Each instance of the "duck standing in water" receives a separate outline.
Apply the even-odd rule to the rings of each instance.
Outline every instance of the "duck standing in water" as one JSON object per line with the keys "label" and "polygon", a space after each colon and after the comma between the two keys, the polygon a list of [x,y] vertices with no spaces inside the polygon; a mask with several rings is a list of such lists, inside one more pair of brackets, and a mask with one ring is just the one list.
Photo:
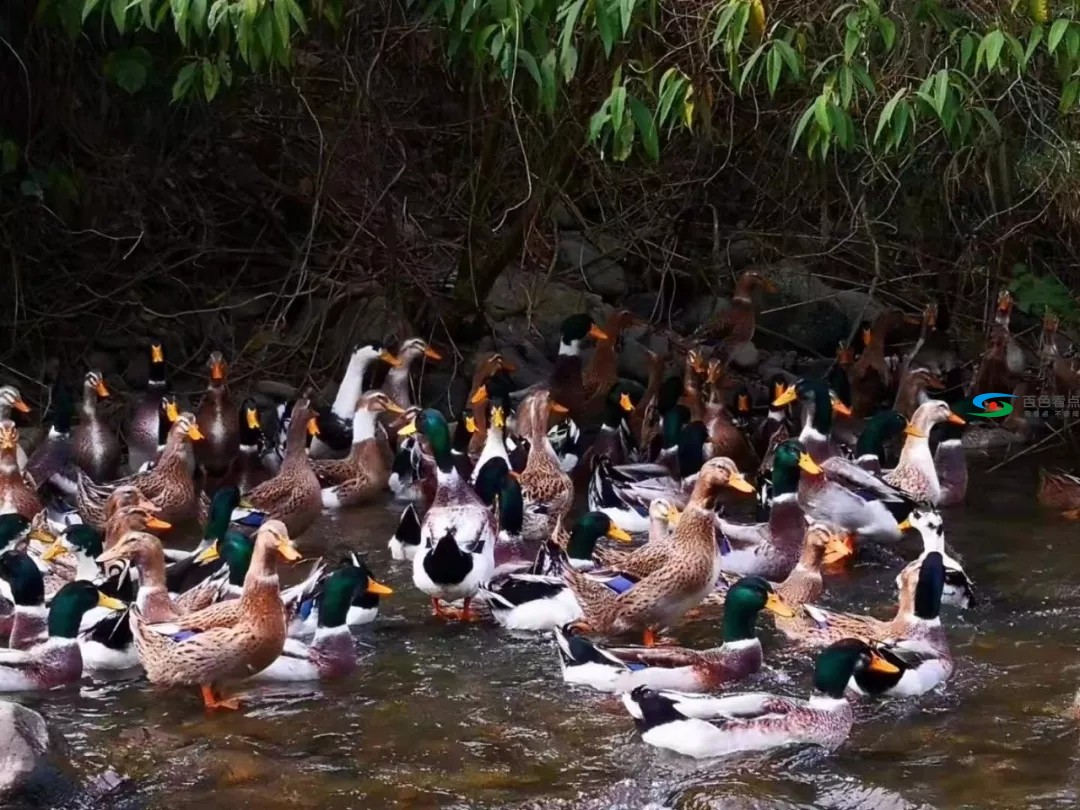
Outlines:
{"label": "duck standing in water", "polygon": [[196,413],[196,421],[205,439],[195,447],[196,460],[201,463],[210,477],[220,479],[228,470],[239,449],[239,413],[227,386],[228,367],[221,352],[213,351],[208,361],[209,379],[206,391]]}
{"label": "duck standing in water", "polygon": [[87,474],[94,483],[102,483],[113,480],[116,476],[121,458],[121,448],[118,438],[101,417],[98,409],[99,401],[110,397],[110,392],[100,372],[92,369],[86,375],[84,380],[80,422],[75,428],[72,435],[72,451],[75,463]]}

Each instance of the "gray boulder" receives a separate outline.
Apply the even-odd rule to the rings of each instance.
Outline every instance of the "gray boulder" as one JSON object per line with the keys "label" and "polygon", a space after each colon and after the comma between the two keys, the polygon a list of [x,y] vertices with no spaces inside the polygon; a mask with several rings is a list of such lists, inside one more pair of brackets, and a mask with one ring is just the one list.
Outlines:
{"label": "gray boulder", "polygon": [[609,299],[617,299],[627,294],[628,285],[625,271],[620,264],[600,249],[579,231],[561,231],[558,252],[559,261],[566,267],[579,273],[591,290]]}

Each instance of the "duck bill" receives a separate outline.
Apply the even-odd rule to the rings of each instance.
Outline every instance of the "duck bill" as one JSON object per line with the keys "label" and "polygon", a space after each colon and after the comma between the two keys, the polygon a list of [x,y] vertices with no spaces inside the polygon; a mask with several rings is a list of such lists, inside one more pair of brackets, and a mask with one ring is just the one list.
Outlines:
{"label": "duck bill", "polygon": [[595,324],[590,326],[588,335],[598,340],[608,340],[608,334]]}
{"label": "duck bill", "polygon": [[846,416],[852,416],[852,409],[849,407],[839,399],[832,399],[832,409],[834,413]]}
{"label": "duck bill", "polygon": [[678,525],[682,513],[677,509],[673,507],[670,507],[668,512],[667,519],[669,526],[674,526]]}
{"label": "duck bill", "polygon": [[850,546],[846,540],[838,537],[830,537],[826,544],[822,560],[827,565],[831,565],[839,563],[845,560],[853,555],[854,549]]}
{"label": "duck bill", "polygon": [[465,426],[467,431],[471,434],[477,433],[477,426],[475,420],[472,416],[465,416]]}
{"label": "duck bill", "polygon": [[29,538],[37,541],[45,545],[50,545],[56,542],[57,538],[45,530],[38,528],[32,528],[29,533]]}
{"label": "duck bill", "polygon": [[16,410],[23,413],[28,413],[32,410],[23,399],[19,398],[12,402],[12,407]]}
{"label": "duck bill", "polygon": [[903,434],[917,438],[927,438],[927,434],[922,431],[916,426],[910,423],[904,428]]}
{"label": "duck bill", "polygon": [[873,340],[873,335],[872,331],[867,329],[862,331],[861,336],[864,347],[868,347],[872,344]]}
{"label": "duck bill", "polygon": [[765,609],[777,616],[789,618],[795,615],[794,611],[783,599],[779,594],[771,591],[768,596]]}
{"label": "duck bill", "polygon": [[165,410],[167,417],[170,423],[175,422],[179,417],[179,410],[177,404],[171,401],[166,403]]}
{"label": "duck bill", "polygon": [[367,593],[382,596],[388,596],[393,594],[393,590],[389,587],[369,577],[368,580],[366,590]]}
{"label": "duck bill", "polygon": [[558,402],[552,401],[550,403],[550,409],[552,413],[559,414],[567,414],[569,411],[569,409]]}
{"label": "duck bill", "polygon": [[633,411],[634,406],[628,394],[624,392],[621,395],[619,399],[619,405],[622,410],[629,413]]}
{"label": "duck bill", "polygon": [[384,409],[389,412],[398,415],[404,414],[406,410],[392,400],[387,399],[384,405]]}
{"label": "duck bill", "polygon": [[621,543],[632,543],[632,536],[624,530],[613,524],[606,532],[607,537]]}
{"label": "duck bill", "polygon": [[68,553],[67,549],[59,539],[55,539],[49,547],[45,549],[41,556],[42,562],[49,562]]}
{"label": "duck bill", "polygon": [[215,382],[220,382],[224,381],[226,374],[225,366],[224,362],[215,362],[211,364],[210,375],[211,380]]}
{"label": "duck bill", "polygon": [[475,391],[470,399],[470,403],[474,405],[486,402],[488,398],[488,392],[485,385],[481,385]]}
{"label": "duck bill", "polygon": [[384,351],[380,353],[379,358],[381,361],[391,366],[396,368],[401,366],[401,360],[389,352],[384,350]]}
{"label": "duck bill", "polygon": [[398,435],[402,437],[406,437],[417,433],[417,427],[414,419],[402,427],[398,431]]}
{"label": "duck bill", "polygon": [[296,562],[302,558],[300,554],[290,540],[282,539],[277,544],[276,549],[283,559],[289,562]]}
{"label": "duck bill", "polygon": [[757,490],[740,474],[737,473],[730,476],[727,483],[729,487],[741,492],[748,493],[753,493]]}
{"label": "duck bill", "polygon": [[804,452],[800,454],[799,461],[799,468],[804,471],[812,475],[818,475],[822,473],[822,468],[808,455],[810,454]]}
{"label": "duck bill", "polygon": [[203,434],[197,425],[193,425],[187,430],[186,434],[192,441],[199,441],[205,438]]}
{"label": "duck bill", "polygon": [[884,674],[894,674],[900,672],[899,668],[887,660],[877,652],[875,651],[871,653],[870,661],[867,667],[868,670]]}
{"label": "duck bill", "polygon": [[149,516],[146,521],[146,527],[150,529],[161,530],[167,530],[172,528],[172,524],[155,516]]}
{"label": "duck bill", "polygon": [[913,528],[909,518],[907,518],[897,525],[900,532],[905,532]]}
{"label": "duck bill", "polygon": [[965,425],[966,421],[961,417],[955,413],[950,413],[947,419],[948,422],[959,425]]}
{"label": "duck bill", "polygon": [[110,396],[110,392],[105,383],[99,380],[95,386],[95,390],[98,396],[102,398],[106,398]]}
{"label": "duck bill", "polygon": [[194,562],[198,564],[204,564],[216,561],[220,559],[220,555],[217,542],[215,542],[196,557]]}
{"label": "duck bill", "polygon": [[307,431],[309,435],[314,436],[318,436],[320,433],[316,418],[312,417],[308,420],[307,427]]}
{"label": "duck bill", "polygon": [[155,344],[151,346],[151,361],[154,363],[164,363],[163,347],[159,344]]}
{"label": "duck bill", "polygon": [[123,611],[127,609],[127,605],[120,600],[105,594],[99,591],[97,606],[117,611]]}
{"label": "duck bill", "polygon": [[789,386],[777,397],[773,401],[772,406],[775,408],[785,407],[796,400],[798,396],[795,386]]}
{"label": "duck bill", "polygon": [[254,430],[258,430],[262,428],[257,409],[249,408],[246,412],[246,422],[249,429]]}
{"label": "duck bill", "polygon": [[118,547],[114,546],[113,548],[104,551],[97,557],[95,561],[100,564],[104,564],[122,559],[122,556],[117,551]]}
{"label": "duck bill", "polygon": [[492,408],[491,418],[492,426],[498,428],[503,428],[505,425],[505,419],[503,411],[501,407]]}
{"label": "duck bill", "polygon": [[443,355],[433,348],[429,346],[425,346],[424,353],[425,357],[434,361],[439,361],[443,359]]}

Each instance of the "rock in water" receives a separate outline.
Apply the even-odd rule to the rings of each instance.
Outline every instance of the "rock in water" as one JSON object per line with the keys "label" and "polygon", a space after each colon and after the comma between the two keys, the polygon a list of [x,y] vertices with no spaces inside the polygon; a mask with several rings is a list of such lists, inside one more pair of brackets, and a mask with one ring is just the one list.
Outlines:
{"label": "rock in water", "polygon": [[0,800],[18,793],[30,781],[34,772],[44,765],[44,756],[49,748],[49,733],[45,720],[37,713],[19,704],[2,700],[0,704]]}

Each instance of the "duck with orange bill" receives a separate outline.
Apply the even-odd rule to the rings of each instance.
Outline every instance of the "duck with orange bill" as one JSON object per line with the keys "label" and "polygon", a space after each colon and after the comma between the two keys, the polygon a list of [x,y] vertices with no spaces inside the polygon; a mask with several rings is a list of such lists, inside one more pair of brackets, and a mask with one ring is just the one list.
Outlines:
{"label": "duck with orange bill", "polygon": [[[428,409],[420,412],[417,418],[399,431],[399,435],[421,434],[426,440],[434,459],[437,490],[433,501],[422,522],[419,548],[413,556],[413,580],[418,589],[429,596],[434,614],[442,617],[453,616],[468,620],[472,618],[470,604],[480,585],[492,576],[494,569],[494,553],[497,529],[494,513],[479,497],[454,464],[449,426],[441,413]],[[444,603],[464,599],[461,612],[447,609]]]}
{"label": "duck with orange bill", "polygon": [[524,503],[523,539],[530,543],[542,543],[551,537],[557,522],[566,517],[574,501],[574,486],[570,477],[561,469],[548,437],[548,420],[550,414],[566,414],[567,408],[557,401],[547,389],[542,388],[537,390],[519,405],[519,422],[529,443],[529,452],[525,467],[518,477]]}
{"label": "duck with orange bill", "polygon": [[228,470],[239,450],[239,414],[227,384],[228,366],[221,352],[213,351],[208,360],[209,379],[206,390],[196,413],[197,424],[206,439],[196,447],[196,459],[205,469],[208,475],[219,480]]}
{"label": "duck with orange bill", "polygon": [[121,446],[114,430],[106,423],[99,410],[100,401],[110,397],[110,392],[100,371],[92,370],[85,374],[80,419],[72,433],[71,442],[74,462],[96,483],[102,483],[115,478],[121,460]]}
{"label": "duck with orange bill", "polygon": [[149,348],[148,376],[142,395],[136,405],[125,428],[124,433],[128,448],[128,466],[131,471],[138,471],[148,462],[152,461],[157,454],[158,442],[159,413],[162,397],[169,393],[169,385],[166,374],[165,357],[162,342],[153,342]]}
{"label": "duck with orange bill", "polygon": [[883,476],[885,481],[915,500],[937,506],[941,502],[943,493],[935,462],[929,448],[929,435],[934,425],[948,422],[962,427],[966,421],[953,411],[947,403],[941,400],[929,400],[918,407],[905,430],[906,437],[898,465]]}
{"label": "duck with orange bill", "polygon": [[42,510],[43,505],[34,488],[28,484],[18,464],[19,433],[13,421],[8,419],[0,421],[0,514],[18,514],[29,521]]}
{"label": "duck with orange bill", "polygon": [[[18,389],[11,385],[0,386],[0,421],[13,420],[13,412],[18,412],[22,414],[29,414],[31,410],[30,406],[26,403]],[[16,451],[17,462],[20,470],[25,469],[28,459],[26,452],[21,446],[17,446]]]}

